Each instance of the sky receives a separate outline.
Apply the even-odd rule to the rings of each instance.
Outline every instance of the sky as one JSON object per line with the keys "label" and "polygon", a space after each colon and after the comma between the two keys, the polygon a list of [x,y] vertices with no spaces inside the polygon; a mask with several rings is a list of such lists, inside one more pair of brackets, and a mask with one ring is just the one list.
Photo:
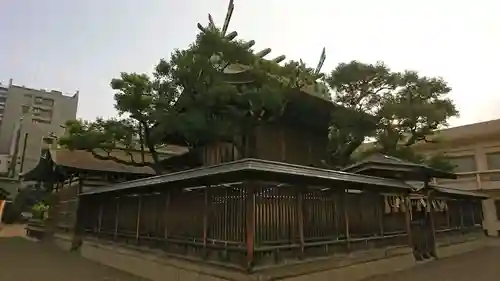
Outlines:
{"label": "sky", "polygon": [[[316,65],[323,47],[327,50],[327,58],[322,70],[329,73],[338,63],[354,60],[370,63],[383,61],[394,70],[401,71],[406,69],[419,71],[422,75],[443,77],[453,89],[450,95],[460,111],[460,117],[452,120],[451,125],[460,125],[500,118],[500,88],[496,85],[500,75],[500,21],[494,0],[457,1],[445,0],[422,0],[418,1],[400,0],[307,0],[235,0],[235,9],[229,28],[238,32],[239,38],[256,41],[255,49],[272,48],[271,58],[283,54],[289,59],[302,59],[312,66]],[[27,0],[0,0],[0,81],[6,84],[11,77],[14,83],[32,88],[58,90],[69,93],[80,92],[78,116],[84,119],[115,116],[113,93],[109,85],[110,80],[124,72],[151,73],[154,66],[161,58],[168,58],[173,49],[185,47],[195,39],[198,21],[204,25],[208,22],[208,13],[212,14],[216,25],[222,25],[229,0]]]}

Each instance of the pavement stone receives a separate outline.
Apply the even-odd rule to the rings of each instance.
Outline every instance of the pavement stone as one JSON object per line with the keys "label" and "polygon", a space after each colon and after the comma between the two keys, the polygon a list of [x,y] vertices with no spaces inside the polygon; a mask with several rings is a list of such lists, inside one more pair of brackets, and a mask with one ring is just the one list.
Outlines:
{"label": "pavement stone", "polygon": [[[61,250],[51,245],[30,241],[24,238],[24,225],[2,225],[0,229],[0,281],[130,281],[148,281],[143,279],[83,258],[79,254]],[[495,240],[490,246],[463,254],[430,262],[421,263],[410,269],[385,275],[368,278],[363,281],[493,281],[500,281],[500,267],[498,263],[500,259],[500,240]]]}

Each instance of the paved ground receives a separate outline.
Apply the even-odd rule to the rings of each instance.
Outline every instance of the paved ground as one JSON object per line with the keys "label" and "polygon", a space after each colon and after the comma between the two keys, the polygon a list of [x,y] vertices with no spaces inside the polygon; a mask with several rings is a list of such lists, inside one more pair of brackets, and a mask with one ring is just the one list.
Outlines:
{"label": "paved ground", "polygon": [[21,237],[12,237],[23,234],[23,230],[22,226],[4,227],[0,231],[0,281],[105,281],[147,281],[142,279],[82,258],[76,254],[67,252],[39,243],[33,242]]}
{"label": "paved ground", "polygon": [[0,238],[7,237],[11,237],[24,236],[25,230],[25,225],[20,225],[22,224],[16,225],[4,225],[0,223]]}
{"label": "paved ground", "polygon": [[496,281],[500,280],[500,267],[498,262],[500,259],[500,247],[489,247],[453,257],[443,259],[433,262],[429,262],[418,265],[411,269],[383,276],[379,276],[374,278],[369,278],[364,281],[442,281]]}
{"label": "paved ground", "polygon": [[[142,279],[84,259],[74,253],[69,253],[41,243],[35,243],[19,236],[24,234],[23,226],[9,226],[0,230],[0,281],[105,281],[147,281]],[[395,273],[389,275],[366,279],[365,281],[485,281],[500,281],[500,267],[497,263],[500,259],[500,247],[490,247],[465,254],[421,264],[409,270]]]}

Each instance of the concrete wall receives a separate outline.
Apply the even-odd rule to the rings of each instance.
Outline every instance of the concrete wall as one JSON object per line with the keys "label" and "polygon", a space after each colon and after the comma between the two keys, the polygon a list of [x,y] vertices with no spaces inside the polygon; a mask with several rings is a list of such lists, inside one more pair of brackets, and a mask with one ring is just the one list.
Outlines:
{"label": "concrete wall", "polygon": [[487,158],[487,153],[500,152],[500,119],[490,121],[447,129],[437,133],[439,138],[439,142],[435,144],[430,143],[420,144],[414,147],[420,152],[426,154],[443,153],[450,157],[470,156],[474,157],[477,170],[468,172],[458,173],[460,177],[456,180],[438,180],[437,184],[465,190],[482,192],[491,196],[491,199],[483,201],[483,209],[484,219],[483,224],[489,235],[497,236],[500,229],[500,222],[496,215],[496,211],[494,200],[500,200],[500,170],[496,170],[488,167]]}
{"label": "concrete wall", "polygon": [[0,154],[0,174],[6,174],[8,171],[10,160],[10,155],[6,154]]}

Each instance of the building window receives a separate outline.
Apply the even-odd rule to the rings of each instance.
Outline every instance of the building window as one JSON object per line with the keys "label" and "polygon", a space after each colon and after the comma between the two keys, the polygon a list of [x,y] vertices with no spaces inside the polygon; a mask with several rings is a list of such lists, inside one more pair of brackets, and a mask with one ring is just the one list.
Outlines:
{"label": "building window", "polygon": [[455,170],[454,171],[458,173],[465,172],[470,172],[477,171],[476,163],[474,155],[466,155],[468,156],[450,157],[449,161],[450,160],[451,164],[455,166]]}
{"label": "building window", "polygon": [[500,152],[494,152],[492,153],[488,153],[486,154],[487,166],[489,170],[500,170]]}
{"label": "building window", "polygon": [[30,110],[30,106],[24,105],[22,107],[22,114],[27,114]]}
{"label": "building window", "polygon": [[32,123],[35,124],[50,124],[50,121],[39,119],[32,119]]}
{"label": "building window", "polygon": [[495,210],[496,208],[496,214],[497,220],[500,220],[500,200],[494,200]]}
{"label": "building window", "polygon": [[27,105],[31,105],[33,97],[31,94],[25,94],[24,97],[24,104]]}
{"label": "building window", "polygon": [[[491,152],[493,153],[488,153],[486,154],[487,168],[489,170],[500,170],[500,152]],[[500,181],[500,173],[490,173],[492,174],[488,174],[488,178],[493,181]]]}
{"label": "building window", "polygon": [[41,117],[45,119],[51,119],[52,117],[52,110],[44,109],[38,107],[34,107],[33,110],[33,116]]}
{"label": "building window", "polygon": [[40,105],[42,105],[52,107],[54,104],[54,100],[52,99],[44,98],[40,97],[36,97],[35,100],[35,104]]}
{"label": "building window", "polygon": [[44,137],[43,140],[44,143],[50,145],[52,145],[54,143],[54,139],[49,137]]}

